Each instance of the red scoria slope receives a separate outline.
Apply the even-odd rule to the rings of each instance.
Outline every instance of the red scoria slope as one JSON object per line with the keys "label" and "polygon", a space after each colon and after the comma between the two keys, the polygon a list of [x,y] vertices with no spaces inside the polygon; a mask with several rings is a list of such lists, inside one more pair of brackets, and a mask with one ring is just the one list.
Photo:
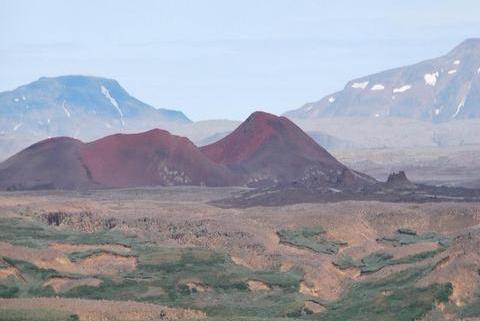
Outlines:
{"label": "red scoria slope", "polygon": [[268,186],[279,183],[304,183],[309,186],[332,187],[337,186],[356,187],[365,183],[369,178],[352,171],[339,162],[298,127],[286,118],[256,111],[232,133],[220,141],[199,149],[187,138],[171,135],[169,132],[157,129],[137,134],[116,134],[88,143],[63,137],[46,140],[33,145],[0,164],[0,189],[82,189],[93,188],[186,185],[229,186],[239,185]]}
{"label": "red scoria slope", "polygon": [[313,181],[320,185],[357,185],[367,179],[350,170],[342,164],[292,122],[286,118],[262,112],[255,112],[233,132],[218,142],[202,147],[201,150],[208,158],[217,163],[225,165],[244,178],[243,183],[250,185],[268,185],[274,183],[284,183]]}
{"label": "red scoria slope", "polygon": [[99,187],[91,180],[90,173],[83,163],[79,151],[83,143],[76,139],[65,137],[57,137],[44,140],[32,145],[0,164],[0,189],[18,190],[39,189],[71,189],[90,188]]}
{"label": "red scoria slope", "polygon": [[173,135],[163,130],[156,129],[138,134],[116,134],[81,146],[81,157],[89,170],[94,181],[106,186],[113,187],[145,186],[160,185],[196,185],[219,186],[228,185],[231,178],[228,170],[224,167],[214,163],[204,156],[194,144],[186,138]]}
{"label": "red scoria slope", "polygon": [[203,155],[199,149],[186,138],[172,135],[166,131],[157,129],[138,134],[120,134],[109,136],[87,144],[71,138],[62,137],[50,139],[37,143],[20,152],[4,162],[0,164],[0,189],[79,189],[117,187],[133,187],[163,185],[197,185],[218,186],[233,185],[231,172],[224,166],[216,164]]}

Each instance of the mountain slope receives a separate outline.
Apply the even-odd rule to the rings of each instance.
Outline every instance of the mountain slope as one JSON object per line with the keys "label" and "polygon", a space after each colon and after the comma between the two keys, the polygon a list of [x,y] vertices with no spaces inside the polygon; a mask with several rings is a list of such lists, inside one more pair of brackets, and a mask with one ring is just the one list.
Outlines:
{"label": "mountain slope", "polygon": [[218,142],[202,147],[201,150],[208,158],[217,163],[225,165],[243,177],[243,183],[250,185],[267,185],[282,183],[313,181],[321,185],[332,185],[345,183],[354,185],[365,180],[339,162],[298,127],[286,118],[276,116],[262,112],[254,113],[234,131]]}
{"label": "mountain slope", "polygon": [[426,61],[410,66],[394,69],[363,77],[349,81],[343,90],[325,97],[319,101],[307,104],[299,109],[284,114],[290,118],[355,117],[371,117],[375,118],[396,117],[403,117],[432,122],[445,122],[454,120],[480,117],[480,66],[480,39],[468,39],[446,55],[439,58]]}
{"label": "mountain slope", "polygon": [[76,125],[84,117],[96,118],[105,122],[104,126],[126,126],[130,121],[153,118],[157,121],[164,122],[175,122],[186,123],[190,122],[188,118],[180,112],[166,109],[156,109],[142,102],[131,96],[114,80],[104,78],[72,75],[49,78],[43,77],[36,81],[11,91],[0,93],[0,111],[2,115],[16,121],[11,128],[6,127],[1,130],[7,132],[11,130],[32,127],[31,122],[36,122],[44,127],[54,127],[56,121]]}
{"label": "mountain slope", "polygon": [[99,187],[92,179],[88,169],[84,164],[80,155],[80,149],[83,144],[81,141],[66,137],[58,137],[39,142],[29,147],[0,164],[0,189],[15,190],[48,189],[82,189]]}
{"label": "mountain slope", "polygon": [[88,143],[65,137],[44,140],[29,147],[0,164],[0,189],[77,189],[183,185],[212,186],[271,186],[279,184],[300,184],[324,188],[338,186],[355,189],[369,183],[374,183],[373,179],[352,171],[338,161],[299,128],[288,119],[257,111],[228,136],[215,143],[199,148],[186,138],[173,135],[166,131],[157,129],[137,134],[116,134]]}
{"label": "mountain slope", "polygon": [[109,136],[81,146],[81,156],[95,181],[110,187],[144,186],[161,185],[196,185],[219,186],[228,185],[232,177],[227,169],[212,162],[203,155],[194,144],[186,138],[173,135],[163,130],[156,129],[138,134],[120,134]]}
{"label": "mountain slope", "polygon": [[83,140],[93,140],[111,134],[119,132],[139,132],[159,127],[169,129],[174,126],[189,124],[190,120],[182,113],[174,110],[158,109],[146,104],[131,96],[114,80],[96,77],[80,76],[62,76],[51,78],[43,77],[38,80],[10,91],[0,93],[0,158],[8,156],[7,149],[15,152],[35,142],[49,137],[64,136],[74,137]]}
{"label": "mountain slope", "polygon": [[119,187],[187,185],[197,185],[222,186],[232,184],[234,176],[223,166],[215,164],[205,157],[188,139],[172,135],[165,131],[157,129],[138,134],[119,134],[106,137],[90,143],[86,143],[70,138],[63,137],[48,139],[33,145],[0,164],[0,189],[18,190],[25,189],[81,189]]}

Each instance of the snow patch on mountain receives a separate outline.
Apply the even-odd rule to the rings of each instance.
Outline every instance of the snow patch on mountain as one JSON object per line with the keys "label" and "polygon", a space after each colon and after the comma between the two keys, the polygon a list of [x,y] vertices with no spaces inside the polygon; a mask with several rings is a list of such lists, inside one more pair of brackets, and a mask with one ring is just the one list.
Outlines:
{"label": "snow patch on mountain", "polygon": [[335,98],[333,97],[331,97],[327,100],[331,103],[335,102]]}
{"label": "snow patch on mountain", "polygon": [[386,88],[381,84],[376,84],[370,89],[373,91],[378,91],[383,90]]}
{"label": "snow patch on mountain", "polygon": [[439,77],[439,73],[437,72],[433,73],[428,73],[424,75],[425,84],[433,87],[435,86],[437,81],[437,77]]}
{"label": "snow patch on mountain", "polygon": [[364,89],[368,86],[369,82],[370,81],[366,81],[364,82],[357,82],[353,83],[351,87],[355,89]]}
{"label": "snow patch on mountain", "polygon": [[411,90],[411,85],[405,85],[403,86],[398,88],[394,88],[393,91],[393,93],[402,93],[408,91],[410,88]]}
{"label": "snow patch on mountain", "polygon": [[23,124],[24,123],[18,123],[20,124],[16,124],[13,128],[13,131],[17,131]]}
{"label": "snow patch on mountain", "polygon": [[105,86],[101,85],[101,89],[100,87],[102,93],[110,102],[116,109],[118,111],[122,125],[123,127],[125,124],[123,118],[123,113],[119,106],[118,102],[112,97],[109,91]]}
{"label": "snow patch on mountain", "polygon": [[465,96],[461,101],[459,105],[457,107],[456,111],[452,117],[452,118],[456,118],[457,116],[461,111],[465,104]]}
{"label": "snow patch on mountain", "polygon": [[[295,119],[317,119],[335,117],[368,117],[373,118],[377,112],[382,117],[395,117],[408,118],[435,123],[440,123],[453,121],[452,116],[456,113],[456,119],[480,119],[480,109],[472,107],[480,104],[480,98],[478,94],[480,89],[480,38],[467,40],[446,54],[440,57],[422,61],[418,63],[381,71],[368,75],[362,75],[347,82],[345,87],[340,92],[333,92],[317,101],[308,103],[314,107],[308,112],[302,107],[284,114]],[[461,98],[467,96],[465,106],[460,106],[458,113],[456,111]],[[328,99],[332,96],[336,96],[335,104],[330,104]],[[471,90],[466,89],[471,82]]]}
{"label": "snow patch on mountain", "polygon": [[68,118],[71,118],[71,114],[67,107],[66,108],[65,101],[63,101],[62,106],[63,109],[65,114]]}

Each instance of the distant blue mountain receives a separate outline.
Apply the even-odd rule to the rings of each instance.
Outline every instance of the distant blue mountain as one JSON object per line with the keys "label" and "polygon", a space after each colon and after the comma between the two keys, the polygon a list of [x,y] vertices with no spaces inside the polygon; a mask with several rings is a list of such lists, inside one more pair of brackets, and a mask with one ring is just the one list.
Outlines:
{"label": "distant blue mountain", "polygon": [[104,78],[84,76],[61,76],[52,78],[43,77],[27,85],[21,86],[14,90],[0,93],[0,159],[41,139],[56,136],[69,136],[88,141],[100,137],[119,132],[138,132],[155,128],[172,129],[192,122],[182,112],[168,109],[157,109],[133,97],[114,80]]}
{"label": "distant blue mountain", "polygon": [[[162,123],[166,122],[187,123],[191,121],[180,111],[164,109],[158,109],[146,104],[131,96],[114,80],[96,77],[80,76],[63,76],[51,78],[43,77],[36,81],[11,91],[0,93],[0,113],[2,117],[10,118],[15,121],[12,128],[24,121],[23,126],[28,127],[28,121],[43,122],[61,121],[74,122],[77,116],[83,117],[87,115],[99,119],[113,127],[117,125],[126,126],[131,120],[136,122],[146,119],[150,124],[153,120]],[[8,128],[0,128],[4,131],[8,131]]]}

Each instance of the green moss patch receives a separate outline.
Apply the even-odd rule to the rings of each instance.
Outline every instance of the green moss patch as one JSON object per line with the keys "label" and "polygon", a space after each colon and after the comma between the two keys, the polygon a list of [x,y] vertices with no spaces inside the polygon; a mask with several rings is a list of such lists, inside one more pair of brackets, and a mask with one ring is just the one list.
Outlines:
{"label": "green moss patch", "polygon": [[349,256],[344,255],[337,260],[332,263],[342,270],[350,268],[356,268],[360,269],[361,273],[371,273],[379,271],[385,267],[390,265],[407,264],[416,263],[435,256],[445,250],[445,248],[440,248],[435,250],[423,252],[416,254],[406,256],[401,258],[395,259],[391,254],[383,252],[377,252],[370,254],[359,261],[355,261]]}
{"label": "green moss patch", "polygon": [[325,321],[335,321],[339,320],[346,321],[352,320],[359,321],[408,321],[421,319],[428,312],[434,308],[436,303],[441,302],[447,302],[452,292],[452,288],[451,284],[433,284],[427,287],[420,288],[415,286],[416,281],[432,271],[432,266],[421,268],[415,268],[406,270],[376,281],[362,282],[353,285],[346,295],[339,300],[327,307],[327,311],[319,315],[314,319]]}
{"label": "green moss patch", "polygon": [[326,231],[320,226],[313,227],[306,227],[300,230],[281,230],[277,233],[280,239],[280,242],[286,244],[305,249],[308,249],[318,253],[330,254],[334,254],[338,253],[339,247],[343,245],[347,245],[347,243],[342,241],[333,240],[329,240],[325,237]]}
{"label": "green moss patch", "polygon": [[401,246],[413,244],[423,242],[437,242],[440,246],[447,247],[451,245],[451,240],[447,237],[437,233],[433,232],[429,232],[422,234],[417,234],[416,230],[405,228],[399,228],[392,236],[388,237],[384,237],[378,240],[380,242],[386,242],[391,244],[394,246]]}

